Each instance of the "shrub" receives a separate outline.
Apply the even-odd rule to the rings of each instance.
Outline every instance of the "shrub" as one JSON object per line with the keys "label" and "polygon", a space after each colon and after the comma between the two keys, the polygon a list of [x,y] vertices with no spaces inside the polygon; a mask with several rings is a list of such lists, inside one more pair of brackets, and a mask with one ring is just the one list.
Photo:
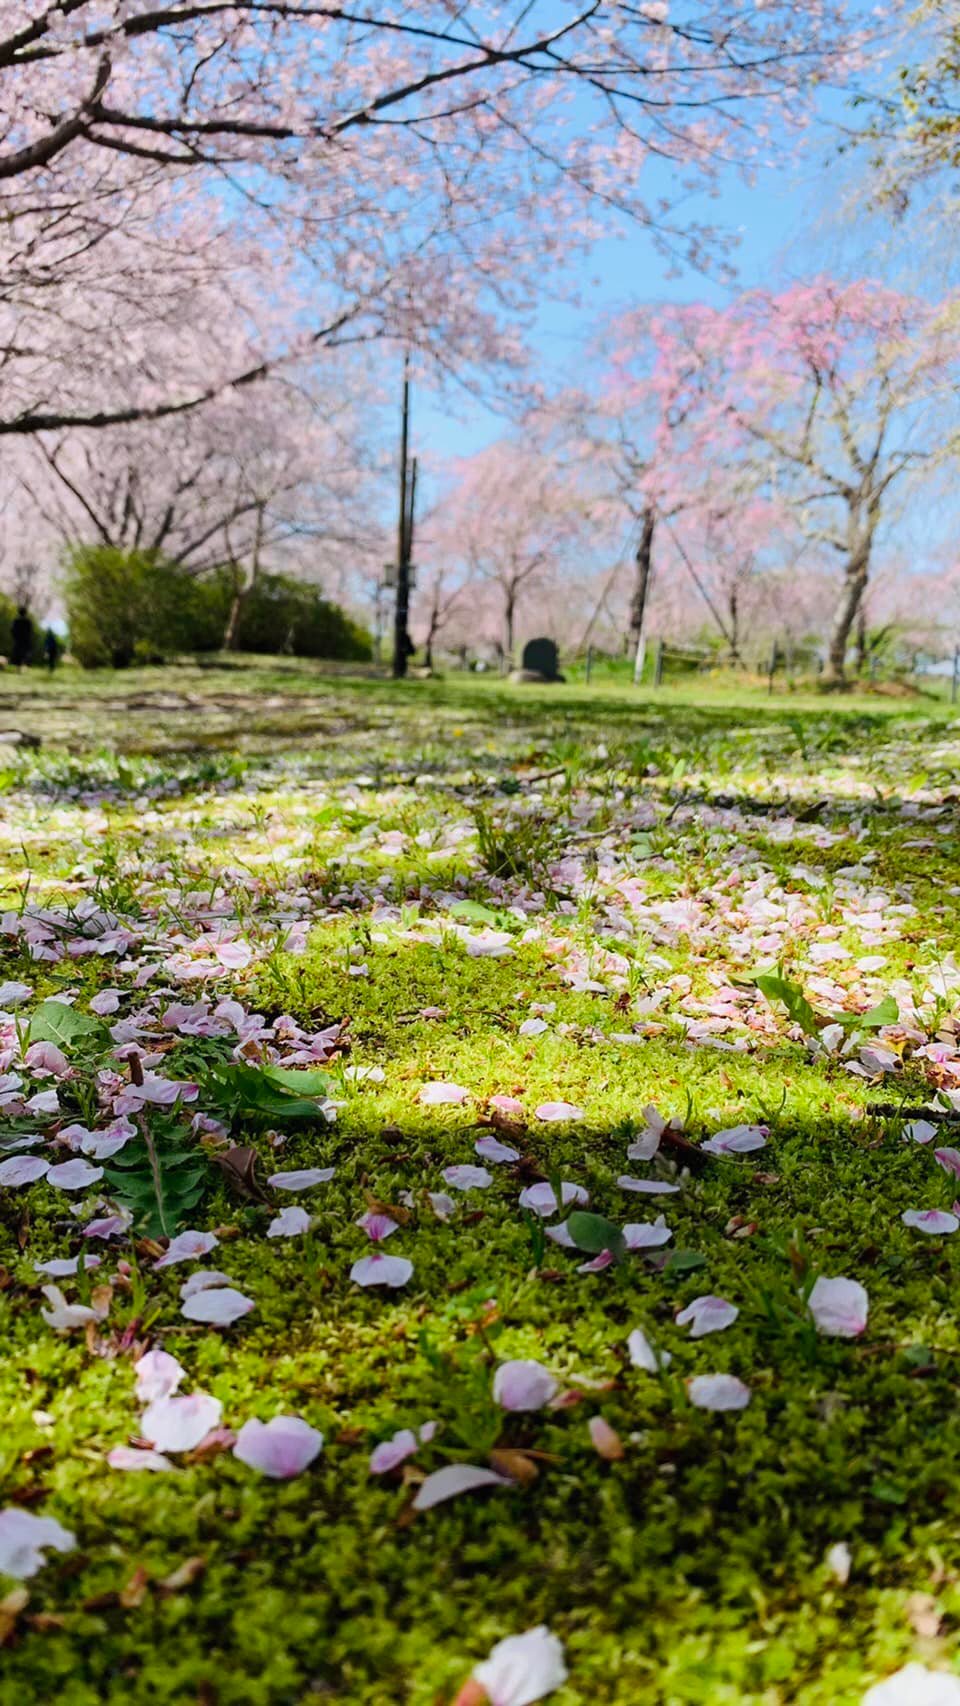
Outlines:
{"label": "shrub", "polygon": [[16,607],[12,599],[0,592],[0,656],[9,658],[12,650],[12,623],[16,613]]}
{"label": "shrub", "polygon": [[84,667],[125,667],[134,661],[160,661],[172,652],[216,649],[222,629],[206,588],[183,570],[151,552],[127,552],[111,546],[81,546],[69,552],[63,581],[71,650]]}
{"label": "shrub", "polygon": [[[172,654],[216,651],[222,646],[236,587],[235,571],[225,568],[201,580],[152,552],[129,552],[103,545],[77,547],[68,554],[63,583],[72,652],[84,667],[125,667],[134,662],[161,662]],[[234,644],[238,650],[362,661],[372,656],[371,637],[340,608],[322,598],[316,590],[282,575],[263,575],[243,597]],[[0,606],[0,641],[4,633],[4,613]]]}
{"label": "shrub", "polygon": [[266,574],[244,595],[235,639],[236,649],[249,652],[286,653],[300,656],[367,662],[373,654],[370,634],[336,605],[323,598],[316,589],[283,575]]}

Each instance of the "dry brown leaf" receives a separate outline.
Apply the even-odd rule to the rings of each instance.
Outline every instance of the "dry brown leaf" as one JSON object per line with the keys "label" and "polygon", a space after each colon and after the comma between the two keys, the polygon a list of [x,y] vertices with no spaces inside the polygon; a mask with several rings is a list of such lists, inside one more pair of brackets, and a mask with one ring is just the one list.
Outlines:
{"label": "dry brown leaf", "polygon": [[158,1591],[165,1593],[175,1593],[191,1586],[204,1572],[207,1566],[206,1556],[196,1555],[188,1558],[169,1575],[157,1583]]}
{"label": "dry brown leaf", "polygon": [[940,1629],[942,1618],[936,1599],[930,1593],[916,1592],[908,1597],[905,1607],[907,1617],[912,1629],[918,1636],[930,1638],[936,1637]]}
{"label": "dry brown leaf", "polygon": [[0,1602],[0,1646],[4,1645],[13,1633],[18,1619],[30,1600],[28,1590],[23,1586],[18,1586],[10,1591]]}
{"label": "dry brown leaf", "polygon": [[489,1461],[492,1468],[521,1485],[528,1485],[538,1478],[539,1471],[530,1454],[518,1449],[508,1448],[496,1448],[489,1453]]}
{"label": "dry brown leaf", "polygon": [[129,1580],[119,1592],[118,1597],[119,1604],[125,1609],[133,1609],[142,1604],[147,1592],[149,1581],[149,1576],[145,1566],[138,1566]]}

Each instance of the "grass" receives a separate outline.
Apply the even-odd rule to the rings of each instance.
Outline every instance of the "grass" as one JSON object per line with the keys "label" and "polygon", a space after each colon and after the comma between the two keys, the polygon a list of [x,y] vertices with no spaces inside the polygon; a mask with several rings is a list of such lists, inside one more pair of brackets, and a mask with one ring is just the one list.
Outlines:
{"label": "grass", "polygon": [[[0,793],[0,903],[10,911],[0,976],[33,986],[22,1014],[53,993],[122,989],[120,1020],[137,1013],[163,1074],[201,1082],[200,1105],[215,1113],[212,1073],[237,1042],[176,1032],[163,1017],[170,1002],[233,997],[271,1024],[287,1014],[308,1033],[339,1022],[343,1046],[326,1067],[337,1122],[230,1112],[232,1142],[256,1149],[261,1180],[278,1167],[335,1166],[334,1179],[300,1198],[314,1218],[306,1238],[265,1237],[278,1206],[235,1191],[211,1154],[195,1226],[218,1230],[212,1256],[256,1306],[224,1331],[183,1321],[178,1291],[192,1264],[158,1272],[142,1235],[100,1249],[114,1290],[104,1325],[59,1336],[42,1321],[36,1263],[81,1249],[70,1199],[45,1183],[0,1192],[0,1501],[58,1517],[78,1543],[29,1581],[27,1603],[0,1602],[0,1706],[58,1698],[64,1706],[301,1706],[435,1706],[500,1637],[545,1620],[565,1642],[570,1675],[557,1706],[854,1705],[870,1682],[913,1657],[937,1667],[960,1657],[960,1495],[952,1448],[959,1387],[955,1241],[905,1227],[903,1209],[951,1206],[951,1179],[902,1129],[917,1107],[947,1111],[957,999],[956,847],[960,730],[948,706],[918,702],[772,700],[689,686],[640,695],[597,687],[524,691],[477,679],[395,685],[273,666],[0,683],[1,723],[46,733],[41,751],[10,758]],[[174,1353],[234,1430],[249,1417],[299,1413],[326,1436],[316,1464],[289,1483],[260,1479],[223,1448],[187,1455],[169,1475],[111,1470],[108,1450],[139,1435],[131,1361],[150,1342]],[[561,1177],[585,1186],[594,1210],[619,1225],[666,1215],[671,1243],[598,1273],[550,1242],[516,1201],[524,1183]],[[768,1125],[767,1148],[732,1160],[626,1160],[651,1101],[697,1144],[722,1126]],[[134,939],[115,953],[33,959],[18,930],[35,907],[70,929],[88,899],[129,924]],[[522,1154],[438,1220],[428,1197],[491,1127],[493,1095],[517,1097],[524,1111],[498,1133]],[[485,1462],[499,1448],[525,1479],[412,1515],[417,1477],[448,1462]],[[778,966],[822,1012],[849,1015],[850,1054],[818,1054],[753,980]],[[871,1296],[867,1332],[851,1341],[817,1335],[803,1301],[817,1273],[859,1278]],[[403,1221],[387,1248],[414,1261],[412,1280],[396,1293],[360,1289],[348,1275],[368,1247],[356,1217],[376,1203]],[[571,1397],[563,1408],[511,1415],[492,1403],[494,1368],[514,1356],[543,1361]],[[62,1115],[97,1123],[97,1077],[117,1039],[93,1032],[68,1050],[77,1075],[60,1083]],[[750,1385],[750,1407],[730,1416],[693,1408],[686,1378],[724,1370]],[[904,1021],[881,1036],[901,1063],[893,1073],[849,1071],[876,1039],[855,1018],[891,994]],[[374,1445],[433,1418],[437,1437],[392,1478],[367,1472]],[[727,1331],[693,1342],[673,1316],[703,1292],[730,1298],[741,1312]],[[253,950],[248,966],[195,979],[201,932],[226,926]],[[638,1325],[674,1359],[660,1377],[630,1366],[625,1339]],[[586,1426],[600,1414],[622,1438],[622,1461],[598,1458]],[[679,1194],[640,1197],[617,1186],[624,1172],[681,1184]],[[443,1079],[470,1092],[462,1105],[425,1107],[420,1086]],[[556,1099],[582,1107],[583,1119],[547,1124],[533,1110]],[[854,1560],[845,1586],[826,1561],[841,1540]],[[471,955],[486,931],[504,937],[502,958]],[[95,1281],[58,1281],[75,1302]]]}

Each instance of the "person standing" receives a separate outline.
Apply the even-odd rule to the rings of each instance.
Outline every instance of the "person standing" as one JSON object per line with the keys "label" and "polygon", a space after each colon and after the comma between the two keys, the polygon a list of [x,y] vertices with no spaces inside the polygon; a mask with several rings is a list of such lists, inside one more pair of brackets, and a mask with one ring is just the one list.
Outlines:
{"label": "person standing", "polygon": [[12,664],[19,670],[31,661],[34,643],[34,627],[26,605],[21,603],[11,626],[12,650]]}
{"label": "person standing", "polygon": [[52,628],[48,626],[43,634],[43,653],[48,673],[53,674],[59,659],[60,647],[58,637]]}

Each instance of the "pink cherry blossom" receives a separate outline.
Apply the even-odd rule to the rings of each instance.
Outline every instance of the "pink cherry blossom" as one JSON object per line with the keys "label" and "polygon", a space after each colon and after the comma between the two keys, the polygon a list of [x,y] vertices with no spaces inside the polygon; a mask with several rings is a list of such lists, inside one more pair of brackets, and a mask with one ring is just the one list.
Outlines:
{"label": "pink cherry blossom", "polygon": [[429,1510],[439,1503],[468,1491],[489,1487],[510,1488],[516,1483],[486,1468],[468,1464],[457,1463],[450,1464],[428,1476],[421,1485],[413,1502],[414,1511]]}
{"label": "pink cherry blossom", "polygon": [[124,1235],[130,1226],[130,1218],[128,1214],[122,1212],[115,1214],[98,1217],[90,1221],[82,1230],[85,1237],[98,1238],[106,1240]]}
{"label": "pink cherry blossom", "polygon": [[523,1112],[523,1102],[515,1097],[499,1093],[492,1095],[489,1099],[489,1106],[509,1116],[520,1116]]}
{"label": "pink cherry blossom", "polygon": [[398,1222],[389,1215],[378,1211],[368,1211],[358,1218],[356,1224],[365,1232],[372,1242],[379,1243],[384,1241],[398,1230]]}
{"label": "pink cherry blossom", "polygon": [[927,1144],[938,1134],[938,1128],[933,1122],[918,1119],[909,1122],[905,1125],[903,1135],[905,1139],[921,1144]]}
{"label": "pink cherry blossom", "polygon": [[576,1105],[563,1101],[541,1103],[534,1111],[534,1116],[544,1122],[550,1122],[581,1121],[585,1116],[584,1109]]}
{"label": "pink cherry blossom", "polygon": [[141,1420],[140,1430],[144,1438],[156,1449],[162,1452],[185,1452],[195,1449],[212,1429],[219,1425],[222,1414],[222,1402],[209,1394],[199,1391],[184,1395],[166,1395],[154,1399],[144,1411]]}
{"label": "pink cherry blossom", "polygon": [[955,1672],[934,1671],[917,1662],[910,1662],[900,1670],[874,1685],[863,1695],[861,1706],[960,1706],[960,1680]]}
{"label": "pink cherry blossom", "polygon": [[311,1168],[274,1173],[268,1178],[267,1183],[274,1188],[294,1192],[309,1189],[320,1184],[328,1182],[334,1177],[335,1169],[331,1168]]}
{"label": "pink cherry blossom", "polygon": [[413,1431],[408,1428],[400,1430],[389,1439],[380,1443],[372,1452],[369,1462],[369,1473],[377,1475],[390,1472],[418,1450],[418,1440]]}
{"label": "pink cherry blossom", "polygon": [[152,1471],[159,1472],[172,1470],[174,1466],[167,1456],[153,1449],[135,1448],[120,1445],[112,1448],[107,1457],[107,1463],[112,1468],[125,1471]]}
{"label": "pink cherry blossom", "polygon": [[267,1238],[277,1238],[299,1236],[309,1232],[311,1224],[311,1217],[300,1205],[290,1205],[285,1207],[270,1222],[267,1229]]}
{"label": "pink cherry blossom", "polygon": [[537,1361],[520,1359],[501,1364],[496,1371],[493,1384],[493,1400],[506,1410],[517,1411],[537,1410],[545,1406],[558,1392],[558,1384],[546,1368]]}
{"label": "pink cherry blossom", "polygon": [[176,1392],[186,1372],[176,1358],[159,1348],[144,1353],[134,1365],[136,1380],[135,1394],[139,1402],[149,1405],[158,1399],[170,1396]]}
{"label": "pink cherry blossom", "polygon": [[506,1163],[518,1160],[520,1152],[512,1147],[501,1142],[493,1136],[484,1136],[476,1140],[474,1147],[476,1152],[482,1159],[495,1164],[500,1163]]}
{"label": "pink cherry blossom", "polygon": [[103,1177],[103,1168],[95,1166],[84,1159],[75,1159],[49,1168],[46,1177],[47,1183],[61,1189],[70,1191],[87,1189]]}
{"label": "pink cherry blossom", "polygon": [[163,1269],[182,1261],[194,1259],[204,1256],[217,1246],[219,1241],[213,1232],[188,1229],[178,1234],[170,1240],[167,1250],[154,1264],[154,1270]]}
{"label": "pink cherry blossom", "polygon": [[960,1177],[960,1151],[954,1148],[944,1147],[933,1151],[934,1157],[938,1164],[955,1177]]}
{"label": "pink cherry blossom", "polygon": [[909,1210],[902,1213],[901,1220],[907,1226],[929,1235],[946,1235],[955,1233],[960,1225],[960,1220],[954,1213],[931,1209],[924,1211]]}
{"label": "pink cherry blossom", "polygon": [[383,1286],[398,1288],[408,1283],[413,1273],[413,1263],[406,1258],[389,1255],[377,1251],[353,1263],[349,1277],[356,1283],[364,1287]]}
{"label": "pink cherry blossom", "polygon": [[107,988],[99,992],[91,998],[89,1005],[92,1012],[102,1017],[110,1015],[118,1010],[123,991],[115,988]]}
{"label": "pink cherry blossom", "polygon": [[51,1042],[44,1041],[31,1044],[24,1056],[24,1065],[35,1076],[52,1075],[59,1078],[66,1076],[70,1069],[66,1056],[58,1046]]}
{"label": "pink cherry blossom", "polygon": [[749,1404],[751,1396],[749,1388],[738,1378],[728,1373],[694,1376],[686,1385],[691,1403],[696,1407],[712,1411],[735,1411],[743,1409]]}
{"label": "pink cherry blossom", "polygon": [[484,1168],[469,1164],[455,1164],[444,1169],[442,1175],[446,1183],[453,1188],[460,1190],[485,1189],[493,1182],[492,1175]]}
{"label": "pink cherry blossom", "polygon": [[0,1009],[11,1007],[18,1005],[32,993],[32,987],[21,982],[14,981],[0,982]]}
{"label": "pink cherry blossom", "polygon": [[815,1282],[808,1299],[808,1307],[819,1332],[827,1336],[856,1337],[866,1329],[868,1311],[868,1295],[861,1283],[842,1277],[830,1278],[821,1275]]}
{"label": "pink cherry blossom", "polygon": [[617,1178],[617,1185],[622,1189],[639,1193],[653,1195],[674,1194],[680,1191],[680,1186],[663,1180],[641,1180],[628,1175],[623,1175]]}
{"label": "pink cherry blossom", "polygon": [[0,1511],[0,1574],[20,1579],[27,1579],[37,1573],[45,1564],[44,1550],[51,1548],[63,1553],[73,1550],[76,1536],[53,1518],[39,1516],[19,1506],[11,1506]]}
{"label": "pink cherry blossom", "polygon": [[419,1091],[418,1101],[425,1106],[459,1105],[468,1099],[470,1092],[464,1087],[452,1082],[437,1081],[424,1084]]}
{"label": "pink cherry blossom", "polygon": [[[525,1188],[520,1194],[519,1199],[520,1206],[531,1210],[539,1216],[546,1218],[554,1214],[559,1207],[552,1186],[544,1181]],[[562,1181],[561,1186],[562,1207],[572,1203],[581,1206],[589,1203],[589,1196],[585,1188],[568,1181]]]}
{"label": "pink cherry blossom", "polygon": [[657,1374],[671,1362],[672,1358],[668,1351],[656,1351],[641,1328],[635,1328],[630,1334],[627,1341],[628,1353],[632,1366],[640,1368],[649,1373]]}
{"label": "pink cherry blossom", "polygon": [[265,1424],[254,1418],[248,1419],[240,1429],[233,1447],[233,1454],[241,1461],[270,1478],[289,1479],[299,1474],[317,1457],[323,1446],[323,1435],[297,1416],[276,1416]]}
{"label": "pink cherry blossom", "polygon": [[47,1298],[50,1308],[40,1310],[42,1318],[54,1331],[63,1333],[103,1319],[106,1313],[106,1307],[95,1307],[79,1304],[69,1304],[60,1288],[53,1285],[41,1287],[43,1295]]}
{"label": "pink cherry blossom", "polygon": [[767,1138],[767,1127],[753,1125],[743,1125],[719,1131],[702,1144],[701,1149],[705,1152],[717,1156],[748,1153],[765,1147]]}
{"label": "pink cherry blossom", "polygon": [[49,1169],[49,1162],[38,1156],[30,1155],[14,1155],[0,1162],[0,1187],[9,1188],[18,1188],[36,1181],[45,1176]]}
{"label": "pink cherry blossom", "polygon": [[531,1706],[564,1684],[568,1676],[562,1643],[542,1624],[519,1635],[506,1637],[495,1645],[486,1660],[474,1668],[472,1677],[484,1690],[492,1706]]}
{"label": "pink cherry blossom", "polygon": [[217,1326],[228,1326],[254,1309],[254,1302],[232,1287],[202,1290],[188,1297],[181,1305],[181,1313],[187,1319]]}
{"label": "pink cherry blossom", "polygon": [[628,1223],[623,1226],[622,1233],[627,1249],[632,1251],[642,1249],[662,1247],[672,1236],[672,1231],[660,1219],[652,1223]]}
{"label": "pink cherry blossom", "polygon": [[27,1111],[32,1114],[43,1115],[57,1115],[61,1109],[56,1089],[37,1093],[28,1099],[24,1105]]}
{"label": "pink cherry blossom", "polygon": [[[78,1255],[71,1258],[56,1258],[43,1263],[37,1262],[33,1263],[37,1272],[41,1272],[52,1278],[63,1278],[70,1277],[76,1274],[80,1265],[80,1259]],[[86,1254],[83,1260],[83,1264],[85,1271],[95,1269],[101,1265],[102,1260],[99,1256]]]}
{"label": "pink cherry blossom", "polygon": [[738,1317],[739,1309],[724,1298],[712,1295],[705,1295],[696,1298],[675,1317],[677,1326],[691,1325],[690,1339],[696,1339],[723,1330],[732,1324]]}

